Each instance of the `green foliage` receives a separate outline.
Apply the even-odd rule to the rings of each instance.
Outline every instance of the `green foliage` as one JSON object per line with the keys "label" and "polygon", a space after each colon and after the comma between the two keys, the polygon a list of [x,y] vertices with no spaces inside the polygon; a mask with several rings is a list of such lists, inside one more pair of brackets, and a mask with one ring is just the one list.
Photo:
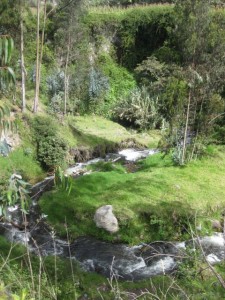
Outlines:
{"label": "green foliage", "polygon": [[139,6],[126,9],[117,8],[113,9],[107,9],[101,8],[89,10],[89,14],[85,18],[85,23],[90,27],[92,34],[96,35],[103,34],[106,29],[113,35],[116,29],[115,45],[118,62],[124,66],[131,70],[135,68],[138,63],[149,56],[160,47],[164,46],[164,42],[168,37],[169,28],[173,27],[173,20],[172,7],[168,5],[150,5],[152,6],[143,7]]}
{"label": "green foliage", "polygon": [[0,36],[0,62],[1,66],[3,65],[7,65],[10,61],[12,54],[13,49],[14,47],[14,43],[13,39],[9,36]]}
{"label": "green foliage", "polygon": [[[160,61],[168,64],[175,63],[179,65],[181,60],[180,56],[180,52],[175,49],[174,48],[174,47],[170,45],[170,41],[165,41],[164,45],[163,46],[159,48],[154,51],[153,55]],[[172,37],[167,38],[170,40],[171,38]]]}
{"label": "green foliage", "polygon": [[53,168],[64,163],[65,155],[67,148],[67,147],[64,141],[60,138],[56,136],[48,136],[38,142],[38,160],[42,163],[45,168]]}
{"label": "green foliage", "polygon": [[225,126],[222,126],[216,125],[212,137],[215,140],[213,141],[219,144],[225,144]]}
{"label": "green foliage", "polygon": [[172,129],[178,125],[180,123],[183,112],[183,107],[187,100],[187,96],[188,88],[187,83],[181,78],[173,76],[172,76],[170,77],[169,77],[162,95],[161,100],[161,104],[160,111],[166,121],[168,121]]}
{"label": "green foliage", "polygon": [[[109,54],[102,54],[98,59],[98,65],[101,71],[108,80],[108,91],[106,91],[103,97],[104,100],[103,105],[105,105],[105,114],[110,115],[110,110],[113,104],[117,102],[120,96],[122,96],[128,94],[130,90],[134,88],[136,85],[133,75],[130,73],[124,68],[118,65]],[[101,101],[99,105],[102,105]]]}
{"label": "green foliage", "polygon": [[64,107],[63,99],[64,97],[64,87],[65,73],[62,71],[58,71],[58,73],[55,69],[52,75],[51,73],[47,78],[47,90],[49,98],[50,98],[49,103],[48,111],[52,114],[62,114]]}
{"label": "green foliage", "polygon": [[57,129],[54,121],[47,117],[37,117],[33,119],[32,125],[35,135],[34,135],[37,146],[37,157],[39,161],[43,166],[45,168],[55,168],[55,167],[63,164],[65,158],[67,147],[65,141],[57,135]]}
{"label": "green foliage", "polygon": [[165,82],[165,77],[168,76],[168,66],[164,64],[166,63],[161,63],[155,56],[151,56],[144,60],[136,67],[135,71],[137,75],[137,78],[139,82],[146,85],[150,83],[151,82],[157,82],[158,84],[159,85],[163,83],[164,80]]}
{"label": "green foliage", "polygon": [[11,120],[10,119],[10,111],[8,107],[9,106],[4,105],[0,103],[0,137],[2,136],[2,132],[5,131],[9,130],[11,128],[12,124]]}
{"label": "green foliage", "polygon": [[70,194],[72,186],[72,177],[69,177],[65,175],[63,169],[62,171],[61,167],[57,167],[55,171],[55,176],[54,178],[55,182],[55,186],[60,188],[68,193],[68,195]]}
{"label": "green foliage", "polygon": [[0,141],[0,155],[4,156],[8,156],[9,152],[11,151],[11,147],[10,146],[7,142],[5,138],[3,141]]}
{"label": "green foliage", "polygon": [[21,176],[17,174],[13,174],[10,178],[7,185],[5,187],[0,193],[0,216],[5,215],[7,206],[13,206],[17,204],[19,204],[23,213],[27,213],[29,196],[29,189],[30,185],[26,182],[24,180],[23,181]]}
{"label": "green foliage", "polygon": [[106,93],[109,88],[109,86],[107,78],[100,73],[100,72],[96,70],[92,67],[90,71],[90,76],[89,74],[90,79],[89,88],[89,96],[92,100],[97,98],[101,98],[103,93]]}
{"label": "green foliage", "polygon": [[201,61],[207,49],[209,31],[209,27],[211,20],[209,12],[210,6],[210,0],[189,0],[185,1],[179,0],[176,3],[175,7],[176,25],[177,23],[176,35],[178,42],[178,46],[183,56],[183,60],[190,63],[195,64]]}
{"label": "green foliage", "polygon": [[[153,239],[157,240],[169,240],[173,235],[173,238],[182,237],[182,239],[189,238],[190,226],[195,226],[195,211],[186,203],[182,203],[179,201],[171,203],[163,202],[163,200],[159,206],[152,206],[144,212],[141,213],[141,218],[145,219],[146,222],[149,222]],[[176,229],[176,235],[174,230]]]}
{"label": "green foliage", "polygon": [[95,6],[103,5],[116,6],[126,6],[124,7],[134,4],[151,4],[160,3],[158,4],[166,3],[166,4],[170,3],[174,3],[176,1],[174,0],[95,0],[89,1],[91,0],[87,1],[88,5]]}
{"label": "green foliage", "polygon": [[158,112],[158,98],[150,95],[149,91],[144,87],[140,88],[142,89],[138,88],[130,92],[127,96],[121,97],[113,111],[114,118],[131,125],[141,129],[154,129],[160,124],[161,118]]}
{"label": "green foliage", "polygon": [[10,66],[8,66],[9,63],[12,55],[13,47],[14,49],[14,44],[13,40],[10,36],[6,35],[2,35],[1,37],[0,35],[0,89],[1,91],[6,89],[11,84],[15,84],[16,81],[14,72]]}
{"label": "green foliage", "polygon": [[27,296],[27,292],[24,288],[20,293],[20,295],[16,294],[13,294],[8,291],[7,287],[5,287],[5,286],[1,281],[0,286],[0,294],[1,300],[35,300],[32,298],[33,299],[29,298],[29,299],[25,296]]}
{"label": "green foliage", "polygon": [[1,34],[9,34],[13,36],[14,37],[18,34],[19,24],[19,1],[9,0],[1,0],[0,14],[1,24]]}

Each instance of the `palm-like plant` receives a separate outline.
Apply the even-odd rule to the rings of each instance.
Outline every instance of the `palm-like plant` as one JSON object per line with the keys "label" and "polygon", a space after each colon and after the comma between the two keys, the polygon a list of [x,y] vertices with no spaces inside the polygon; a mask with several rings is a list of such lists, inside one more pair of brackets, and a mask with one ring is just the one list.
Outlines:
{"label": "palm-like plant", "polygon": [[9,65],[11,59],[12,53],[14,47],[14,43],[12,38],[8,35],[4,35],[0,36],[0,90],[4,90],[6,88],[11,84],[15,84],[15,75],[12,69]]}
{"label": "palm-like plant", "polygon": [[4,104],[0,104],[0,139],[4,130],[5,131],[6,131],[10,129],[11,125],[10,112],[9,108],[5,105]]}

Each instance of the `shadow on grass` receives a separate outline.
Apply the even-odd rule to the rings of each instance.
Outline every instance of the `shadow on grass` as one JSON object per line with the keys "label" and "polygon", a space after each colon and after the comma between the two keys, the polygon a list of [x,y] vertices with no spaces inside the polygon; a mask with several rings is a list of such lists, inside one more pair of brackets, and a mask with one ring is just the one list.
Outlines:
{"label": "shadow on grass", "polygon": [[84,133],[78,129],[74,126],[73,125],[69,125],[75,138],[77,139],[78,145],[94,147],[101,145],[112,145],[110,146],[116,145],[116,143],[106,139],[102,138],[98,136],[87,133]]}

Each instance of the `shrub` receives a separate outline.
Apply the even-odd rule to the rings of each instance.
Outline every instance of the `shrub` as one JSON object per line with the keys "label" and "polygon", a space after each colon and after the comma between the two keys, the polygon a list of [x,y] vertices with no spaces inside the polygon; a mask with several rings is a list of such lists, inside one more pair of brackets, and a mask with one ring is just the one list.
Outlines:
{"label": "shrub", "polygon": [[60,138],[56,136],[48,136],[43,139],[39,142],[38,149],[38,159],[44,166],[45,167],[55,167],[58,165],[62,165],[64,160],[65,155],[67,148],[65,141]]}
{"label": "shrub", "polygon": [[136,83],[132,74],[128,72],[126,68],[122,67],[115,62],[112,57],[106,54],[99,56],[99,64],[101,71],[102,69],[103,74],[109,78],[109,83],[110,87],[109,92],[107,95],[107,100],[112,102],[114,101],[115,102],[121,94],[125,94],[127,93],[136,86]]}
{"label": "shrub", "polygon": [[54,168],[59,165],[62,165],[65,157],[67,148],[66,144],[64,140],[58,137],[57,132],[56,125],[54,121],[47,117],[36,117],[33,122],[33,126],[35,139],[37,146],[37,158],[44,168]]}
{"label": "shrub", "polygon": [[214,129],[213,137],[214,141],[215,142],[219,144],[225,144],[225,126],[222,126],[216,125]]}
{"label": "shrub", "polygon": [[89,84],[89,96],[91,99],[95,99],[96,98],[101,97],[102,93],[107,92],[107,91],[109,88],[108,78],[103,75],[100,71],[96,70],[92,67],[89,74],[90,81]]}
{"label": "shrub", "polygon": [[121,98],[119,102],[114,109],[114,117],[120,121],[124,121],[133,126],[138,127],[141,129],[146,129],[150,128],[152,129],[157,127],[161,121],[161,117],[158,113],[158,97],[151,97],[146,88],[142,87],[143,88],[137,88],[132,91],[129,95]]}

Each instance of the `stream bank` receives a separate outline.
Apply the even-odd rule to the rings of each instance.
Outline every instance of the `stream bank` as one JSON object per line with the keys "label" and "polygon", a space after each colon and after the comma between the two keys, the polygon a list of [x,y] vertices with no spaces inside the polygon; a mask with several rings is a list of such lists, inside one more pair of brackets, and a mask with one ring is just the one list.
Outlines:
{"label": "stream bank", "polygon": [[[42,182],[33,186],[32,191],[33,203],[26,221],[29,223],[25,223],[18,207],[8,208],[8,217],[11,218],[11,223],[0,223],[0,233],[5,236],[11,242],[24,244],[32,252],[43,255],[55,255],[74,259],[78,261],[84,270],[88,271],[97,272],[108,277],[115,276],[119,279],[130,280],[139,280],[162,274],[170,273],[176,270],[181,260],[187,256],[186,249],[193,251],[198,248],[199,241],[209,263],[217,263],[224,259],[224,237],[222,233],[216,233],[211,236],[202,237],[198,240],[194,240],[185,242],[164,242],[142,243],[136,246],[130,247],[124,244],[119,243],[115,244],[98,240],[92,237],[79,237],[75,241],[71,242],[56,237],[54,230],[46,221],[46,216],[41,212],[37,201],[42,194],[48,190],[51,190],[54,183],[53,177],[48,177]],[[81,171],[89,165],[96,163],[98,161],[114,161],[119,159],[123,159],[127,162],[134,162],[137,160],[154,154],[155,150],[145,150],[125,149],[116,154],[109,154],[105,159],[101,158],[96,159],[83,163],[78,163],[73,167],[68,169],[66,173],[79,176],[79,170]]]}

